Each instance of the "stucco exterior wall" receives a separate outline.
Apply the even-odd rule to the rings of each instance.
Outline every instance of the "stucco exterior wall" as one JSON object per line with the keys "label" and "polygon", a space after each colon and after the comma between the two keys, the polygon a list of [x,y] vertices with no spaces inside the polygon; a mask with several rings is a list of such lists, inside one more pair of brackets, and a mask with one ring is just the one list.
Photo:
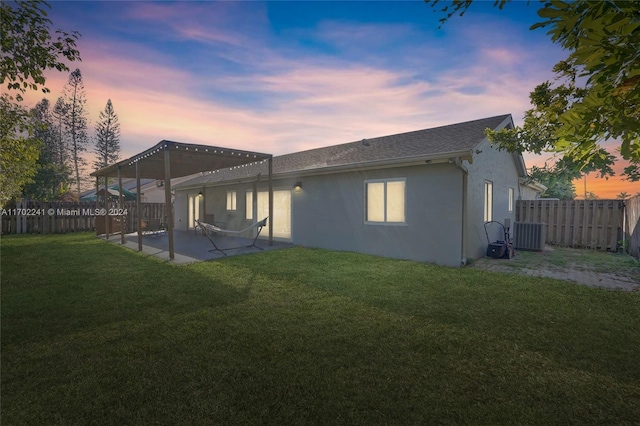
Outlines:
{"label": "stucco exterior wall", "polygon": [[[273,190],[291,190],[291,242],[298,245],[348,251],[353,251],[394,258],[428,262],[451,266],[460,266],[462,255],[462,204],[463,200],[462,171],[453,164],[424,165],[332,174],[274,179]],[[365,181],[373,179],[405,178],[405,224],[365,224]],[[215,214],[216,221],[225,221],[227,229],[241,229],[251,222],[245,218],[245,191],[254,187],[252,183],[240,183],[232,185],[205,188],[205,214]],[[176,229],[187,230],[188,194],[199,192],[195,189],[176,191]],[[233,212],[226,211],[226,191],[232,189],[237,191],[237,210]],[[258,191],[266,190],[268,186],[266,180],[256,183]],[[292,190],[297,181],[302,181],[302,190],[298,192]],[[266,228],[260,236],[266,238],[268,234]]]}
{"label": "stucco exterior wall", "polygon": [[[512,154],[505,151],[500,151],[491,146],[490,142],[486,139],[476,147],[473,153],[473,163],[463,162],[469,171],[468,180],[468,224],[467,257],[476,258],[486,256],[487,240],[484,229],[484,205],[485,199],[484,188],[485,180],[493,183],[493,219],[504,224],[506,218],[510,219],[512,228],[515,221],[515,202],[520,196],[519,174]],[[487,225],[490,241],[503,240],[502,228],[496,224]],[[513,210],[509,211],[509,188],[514,188]]]}
{"label": "stucco exterior wall", "polygon": [[[462,230],[462,172],[453,165],[437,164],[309,177],[302,178],[303,190],[293,194],[293,242],[300,245],[366,253],[388,257],[435,263],[450,266],[460,266]],[[405,224],[365,224],[365,181],[372,179],[388,179],[406,178]]]}

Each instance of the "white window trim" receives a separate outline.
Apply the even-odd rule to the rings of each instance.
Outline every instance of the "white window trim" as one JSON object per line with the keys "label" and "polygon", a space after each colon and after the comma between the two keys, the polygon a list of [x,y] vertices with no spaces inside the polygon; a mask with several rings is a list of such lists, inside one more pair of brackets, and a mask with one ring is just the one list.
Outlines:
{"label": "white window trim", "polygon": [[485,222],[493,221],[493,182],[485,179],[483,187],[483,218]]}
{"label": "white window trim", "polygon": [[515,188],[511,187],[509,187],[508,190],[508,210],[509,212],[513,212],[514,211],[515,197]]}
{"label": "white window trim", "polygon": [[[406,219],[406,198],[407,191],[406,178],[401,178],[373,179],[365,180],[364,183],[364,223],[367,225],[390,226],[408,226]],[[403,200],[404,204],[404,222],[387,222],[387,182],[404,182],[404,188]],[[368,183],[384,183],[384,213],[385,221],[368,221],[368,201],[367,197],[368,191]]]}
{"label": "white window trim", "polygon": [[226,195],[227,193],[226,210],[228,211],[236,211],[237,209],[237,191],[235,190],[230,190],[226,191]]}
{"label": "white window trim", "polygon": [[198,194],[188,194],[188,213],[187,211],[188,219],[188,230],[192,230],[196,228],[195,219],[202,219],[204,212],[204,207],[202,197]]}
{"label": "white window trim", "polygon": [[245,192],[245,218],[248,222],[249,221],[253,220],[253,190],[248,188]]}

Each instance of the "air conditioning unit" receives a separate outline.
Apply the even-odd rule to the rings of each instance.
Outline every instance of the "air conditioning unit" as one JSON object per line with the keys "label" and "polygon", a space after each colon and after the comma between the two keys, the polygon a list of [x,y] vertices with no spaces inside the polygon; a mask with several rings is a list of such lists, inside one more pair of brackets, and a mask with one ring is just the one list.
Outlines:
{"label": "air conditioning unit", "polygon": [[532,223],[514,222],[514,246],[516,250],[529,250],[542,251],[545,245],[546,231],[546,223]]}

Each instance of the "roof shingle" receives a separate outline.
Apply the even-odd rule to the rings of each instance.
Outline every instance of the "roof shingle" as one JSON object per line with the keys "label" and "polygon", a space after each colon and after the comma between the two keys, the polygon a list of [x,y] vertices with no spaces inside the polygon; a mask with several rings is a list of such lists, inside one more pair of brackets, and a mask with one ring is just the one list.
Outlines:
{"label": "roof shingle", "polygon": [[[339,166],[358,165],[388,160],[409,159],[413,157],[423,157],[471,150],[485,138],[484,132],[486,128],[495,129],[511,116],[507,114],[467,122],[375,138],[292,153],[273,157],[273,171],[274,175],[299,171],[306,171]],[[191,186],[196,184],[222,182],[232,180],[248,178],[267,173],[267,163],[261,163],[221,170],[192,179],[176,186],[177,188]]]}

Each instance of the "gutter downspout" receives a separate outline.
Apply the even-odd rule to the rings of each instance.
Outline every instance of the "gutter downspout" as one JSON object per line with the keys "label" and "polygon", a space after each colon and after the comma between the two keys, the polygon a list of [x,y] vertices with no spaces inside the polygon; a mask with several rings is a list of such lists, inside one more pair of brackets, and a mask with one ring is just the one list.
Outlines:
{"label": "gutter downspout", "polygon": [[462,229],[461,242],[461,266],[465,266],[467,263],[467,247],[468,225],[468,214],[467,210],[468,198],[468,170],[462,163],[460,157],[456,157],[454,163],[462,172],[462,221],[461,225]]}

